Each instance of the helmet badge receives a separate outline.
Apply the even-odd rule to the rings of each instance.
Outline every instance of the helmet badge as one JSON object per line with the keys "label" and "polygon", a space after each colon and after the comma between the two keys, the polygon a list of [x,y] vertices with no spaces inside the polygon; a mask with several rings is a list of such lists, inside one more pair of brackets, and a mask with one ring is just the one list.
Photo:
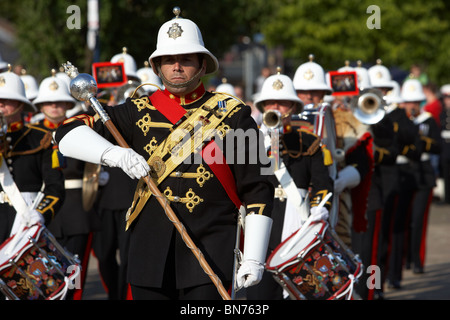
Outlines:
{"label": "helmet badge", "polygon": [[310,70],[312,69],[308,69],[304,74],[303,76],[305,80],[310,80],[314,77],[314,73]]}
{"label": "helmet badge", "polygon": [[4,77],[0,77],[0,87],[3,87],[6,83],[6,82]]}
{"label": "helmet badge", "polygon": [[274,81],[272,85],[272,88],[277,91],[281,90],[284,86],[282,81],[279,79],[278,79]]}
{"label": "helmet badge", "polygon": [[182,35],[183,31],[178,23],[173,23],[171,27],[169,29],[167,33],[169,37],[169,38],[173,38],[174,40]]}

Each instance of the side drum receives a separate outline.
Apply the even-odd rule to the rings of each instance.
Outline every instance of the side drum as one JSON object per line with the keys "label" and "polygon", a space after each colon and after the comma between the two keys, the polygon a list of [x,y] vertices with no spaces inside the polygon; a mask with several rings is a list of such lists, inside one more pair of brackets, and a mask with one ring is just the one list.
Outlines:
{"label": "side drum", "polygon": [[324,300],[351,299],[354,284],[362,274],[362,265],[359,258],[352,253],[339,238],[333,230],[328,228],[328,223],[324,221],[318,221],[302,227],[278,246],[269,257],[266,264],[266,269],[272,273],[275,279],[289,295],[292,300]]}
{"label": "side drum", "polygon": [[[71,283],[76,279],[80,272],[80,263],[77,258],[67,251],[59,244],[51,233],[42,224],[37,224],[30,227],[26,227],[22,231],[6,240],[0,247],[0,290],[9,300],[60,300],[64,299]],[[14,246],[12,255],[11,250],[10,245]],[[18,236],[20,239],[13,239]]]}

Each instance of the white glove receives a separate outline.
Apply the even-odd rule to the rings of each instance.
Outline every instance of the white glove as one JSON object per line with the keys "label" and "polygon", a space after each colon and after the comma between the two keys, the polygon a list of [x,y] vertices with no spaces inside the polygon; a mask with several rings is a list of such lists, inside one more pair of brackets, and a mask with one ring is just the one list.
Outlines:
{"label": "white glove", "polygon": [[257,214],[250,214],[245,217],[244,230],[244,248],[243,261],[240,266],[236,276],[236,291],[243,287],[241,286],[247,287],[255,285],[261,281],[262,276],[264,269],[264,265],[272,224],[272,219],[266,216]]}
{"label": "white glove", "polygon": [[310,210],[311,217],[311,221],[314,221],[327,220],[329,216],[329,212],[328,212],[327,208],[323,207],[324,206],[320,207],[316,206],[317,207],[312,207]]}
{"label": "white glove", "polygon": [[45,220],[42,214],[41,213],[34,209],[33,209],[28,212],[27,222],[27,226],[30,226],[38,223],[43,224],[44,224]]}
{"label": "white glove", "polygon": [[355,187],[360,183],[361,179],[360,175],[357,169],[352,166],[349,165],[339,171],[338,176],[338,177],[334,182],[334,190],[336,194],[338,194],[342,192],[345,188],[350,188],[350,189]]}
{"label": "white glove", "polygon": [[31,209],[23,215],[17,213],[11,230],[10,235],[13,235],[21,231],[22,231],[23,228],[32,226],[33,225],[39,223],[44,224],[45,220],[41,213],[34,209]]}
{"label": "white glove", "polygon": [[130,148],[125,148],[118,146],[113,145],[105,150],[101,157],[101,163],[108,166],[113,167],[118,167],[122,169],[127,175],[134,179],[139,179],[148,175],[150,168],[145,159],[140,155]]}
{"label": "white glove", "polygon": [[257,261],[253,260],[244,260],[240,266],[237,275],[237,288],[238,290],[243,287],[247,288],[257,284],[261,281],[264,269],[263,265]]}

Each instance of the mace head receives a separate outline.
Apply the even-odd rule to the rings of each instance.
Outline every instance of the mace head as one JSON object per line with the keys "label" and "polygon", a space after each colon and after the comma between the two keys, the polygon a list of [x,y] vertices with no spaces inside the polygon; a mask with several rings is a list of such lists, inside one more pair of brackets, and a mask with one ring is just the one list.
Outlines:
{"label": "mace head", "polygon": [[97,84],[95,80],[91,75],[84,73],[79,74],[77,68],[69,62],[62,65],[66,73],[72,79],[70,83],[70,91],[73,97],[78,100],[83,101],[88,101],[92,97],[94,97],[97,93]]}

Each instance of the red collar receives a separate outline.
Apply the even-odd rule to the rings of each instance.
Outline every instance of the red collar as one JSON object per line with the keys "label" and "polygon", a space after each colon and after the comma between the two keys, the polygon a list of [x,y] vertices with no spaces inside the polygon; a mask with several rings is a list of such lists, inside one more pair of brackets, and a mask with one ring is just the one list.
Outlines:
{"label": "red collar", "polygon": [[189,104],[194,102],[202,98],[206,91],[204,87],[203,83],[200,83],[195,90],[191,92],[188,94],[180,96],[175,94],[171,93],[166,89],[163,91],[165,95],[169,97],[171,99],[175,100],[178,104],[183,105]]}
{"label": "red collar", "polygon": [[8,127],[7,132],[15,132],[21,130],[24,126],[24,125],[23,121],[19,121],[9,124]]}
{"label": "red collar", "polygon": [[49,129],[54,130],[52,129],[57,129],[63,121],[57,124],[54,123],[45,118],[43,122],[44,126]]}

